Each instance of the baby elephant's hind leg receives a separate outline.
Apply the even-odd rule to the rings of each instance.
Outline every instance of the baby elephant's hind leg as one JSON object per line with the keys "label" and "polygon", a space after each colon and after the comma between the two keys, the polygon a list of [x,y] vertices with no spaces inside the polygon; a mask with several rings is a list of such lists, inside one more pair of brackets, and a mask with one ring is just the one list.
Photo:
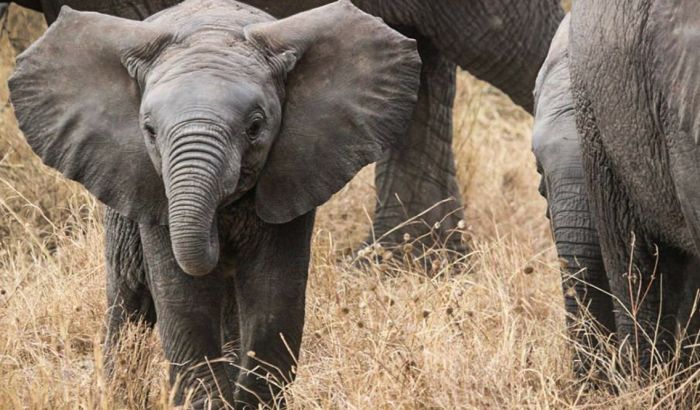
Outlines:
{"label": "baby elephant's hind leg", "polygon": [[152,328],[156,321],[156,315],[152,299],[145,283],[145,268],[138,224],[120,215],[110,208],[106,208],[105,215],[105,247],[107,286],[107,316],[106,320],[107,330],[105,341],[105,362],[108,375],[113,373],[113,357],[119,348],[119,340],[122,330],[127,323],[135,323],[142,322]]}

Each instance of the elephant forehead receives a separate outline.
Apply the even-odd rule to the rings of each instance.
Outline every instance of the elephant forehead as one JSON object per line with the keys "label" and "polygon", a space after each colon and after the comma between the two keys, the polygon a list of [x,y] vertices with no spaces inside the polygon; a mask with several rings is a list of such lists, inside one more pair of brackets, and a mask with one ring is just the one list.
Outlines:
{"label": "elephant forehead", "polygon": [[230,30],[242,32],[242,28],[249,24],[273,20],[274,18],[258,9],[235,1],[225,0],[188,0],[152,16],[147,21],[174,27],[183,36],[188,36],[194,32],[214,28],[223,28]]}
{"label": "elephant forehead", "polygon": [[271,16],[253,7],[235,1],[225,0],[187,0],[148,19],[148,22],[159,26],[174,28],[175,40],[154,57],[147,80],[148,88],[158,83],[170,81],[196,72],[218,76],[225,79],[232,75],[245,76],[251,81],[261,84],[269,80],[269,68],[263,54],[244,39],[243,28],[250,24],[274,20]]}
{"label": "elephant forehead", "polygon": [[276,84],[273,80],[270,66],[263,55],[249,43],[223,44],[227,40],[222,36],[217,40],[211,38],[201,41],[194,39],[186,43],[174,44],[168,47],[150,64],[150,68],[145,77],[145,89],[149,90],[157,87],[164,83],[177,85],[186,82],[194,86],[193,90],[198,90],[202,86],[224,82],[232,82],[253,83],[263,87],[267,84]]}
{"label": "elephant forehead", "polygon": [[229,112],[235,113],[240,110],[246,110],[252,106],[263,106],[265,94],[260,86],[244,79],[226,78],[198,73],[187,76],[183,76],[176,81],[163,83],[149,90],[146,95],[144,101],[152,108],[158,110],[171,110],[173,106],[181,105],[185,108],[190,107],[216,107]]}

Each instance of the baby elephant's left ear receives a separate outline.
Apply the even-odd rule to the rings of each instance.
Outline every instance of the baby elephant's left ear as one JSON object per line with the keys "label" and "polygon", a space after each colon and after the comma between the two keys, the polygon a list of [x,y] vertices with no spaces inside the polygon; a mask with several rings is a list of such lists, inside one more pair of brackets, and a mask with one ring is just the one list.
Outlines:
{"label": "baby elephant's left ear", "polygon": [[257,185],[256,207],[259,217],[268,223],[285,223],[312,210],[326,201],[346,184],[362,167],[378,160],[383,150],[406,132],[415,105],[420,78],[420,61],[415,42],[390,28],[379,19],[359,10],[348,0],[340,1],[275,22],[257,24],[246,28],[246,37],[270,56],[273,66],[290,67],[289,61],[296,57],[297,63],[287,77],[287,94],[280,133],[270,153]]}

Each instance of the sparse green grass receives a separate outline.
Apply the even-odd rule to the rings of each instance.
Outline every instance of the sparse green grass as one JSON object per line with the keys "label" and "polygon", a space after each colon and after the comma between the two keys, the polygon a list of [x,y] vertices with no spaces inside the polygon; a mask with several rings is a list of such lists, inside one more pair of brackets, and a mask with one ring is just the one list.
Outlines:
{"label": "sparse green grass", "polygon": [[[467,206],[466,235],[474,252],[460,265],[436,264],[428,278],[422,268],[409,265],[399,268],[376,264],[360,273],[339,257],[346,248],[356,246],[366,233],[372,208],[374,191],[371,166],[320,210],[315,234],[307,302],[307,322],[297,380],[286,392],[292,408],[350,408],[354,409],[473,408],[689,408],[697,405],[698,377],[682,382],[675,381],[672,367],[660,368],[649,383],[636,376],[618,379],[619,395],[584,388],[570,372],[571,347],[566,338],[558,263],[544,215],[545,201],[537,195],[538,178],[530,148],[531,119],[494,89],[461,73],[455,113],[455,147],[461,186]],[[5,81],[13,65],[7,35],[0,38],[0,156],[0,408],[169,408],[169,392],[165,364],[156,334],[135,327],[128,330],[117,358],[116,380],[109,382],[102,377],[101,343],[105,308],[102,237],[100,206],[82,188],[42,166],[21,138],[7,102]]]}

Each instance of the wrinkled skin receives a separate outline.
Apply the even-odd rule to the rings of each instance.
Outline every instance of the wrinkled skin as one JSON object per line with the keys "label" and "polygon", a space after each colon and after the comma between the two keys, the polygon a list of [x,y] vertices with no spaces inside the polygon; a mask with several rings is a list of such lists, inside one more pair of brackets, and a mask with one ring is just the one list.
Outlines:
{"label": "wrinkled skin", "polygon": [[[544,60],[550,42],[563,14],[558,0],[507,1],[503,0],[442,0],[438,2],[419,0],[352,0],[363,10],[378,16],[407,35],[417,39],[423,64],[418,105],[407,136],[378,163],[376,170],[377,203],[372,236],[390,245],[402,242],[404,234],[422,238],[428,247],[436,241],[461,253],[466,251],[460,235],[454,233],[457,223],[464,218],[452,151],[452,108],[455,92],[455,67],[460,67],[501,89],[528,112],[533,112],[532,90],[539,66]],[[304,0],[292,2],[280,2],[273,0],[245,0],[279,17],[328,1],[318,0]],[[387,234],[393,228],[434,206],[439,200],[453,199],[435,207],[407,226]],[[440,227],[428,234],[437,221]]]}
{"label": "wrinkled skin", "polygon": [[[107,206],[105,217],[108,307],[107,361],[123,325],[130,320],[157,321],[165,354],[171,363],[170,382],[177,386],[176,403],[182,403],[188,390],[194,389],[194,407],[233,405],[240,407],[279,403],[280,386],[293,379],[304,322],[304,299],[315,208],[344,186],[362,167],[374,161],[404,133],[414,107],[420,76],[420,61],[415,43],[344,0],[279,21],[252,7],[230,0],[190,0],[155,15],[144,22],[65,9],[41,39],[18,58],[17,70],[10,80],[11,97],[21,128],[33,150],[49,165],[82,184]],[[237,347],[238,368],[220,361],[224,344]],[[363,65],[348,64],[359,57]]]}
{"label": "wrinkled skin", "polygon": [[[586,191],[580,140],[576,126],[574,103],[571,88],[568,47],[569,21],[568,15],[561,25],[552,43],[549,54],[538,76],[535,91],[535,120],[533,132],[533,149],[541,177],[540,192],[547,200],[548,206],[547,211],[558,254],[562,264],[562,279],[568,327],[572,340],[589,352],[595,351],[599,341],[593,336],[596,325],[600,334],[607,335],[615,331],[612,299],[609,295],[610,289],[603,264],[598,235],[590,210],[588,195]],[[584,353],[574,357],[574,371],[581,376],[586,375],[591,368],[592,355]],[[589,328],[581,327],[582,323],[591,324]]]}
{"label": "wrinkled skin", "polygon": [[[516,103],[529,112],[533,110],[532,91],[538,69],[545,58],[549,44],[563,15],[559,0],[353,0],[354,4],[369,13],[379,16],[404,34],[417,40],[423,64],[418,104],[406,136],[383,156],[376,168],[377,201],[373,226],[367,242],[377,239],[388,245],[401,243],[406,232],[430,247],[436,242],[460,253],[467,251],[459,235],[454,232],[458,222],[464,218],[461,196],[456,178],[452,141],[452,108],[455,92],[455,68],[459,66],[502,90]],[[36,8],[43,8],[48,22],[54,21],[62,3],[79,10],[92,10],[133,19],[141,19],[180,0],[46,0],[29,2]],[[330,0],[243,0],[280,18],[330,2]],[[393,228],[422,213],[423,215],[401,229],[390,232]],[[441,222],[436,230],[434,222]],[[435,207],[442,200],[449,200]]]}
{"label": "wrinkled skin", "polygon": [[697,315],[690,316],[700,281],[698,271],[700,256],[700,193],[697,182],[700,175],[698,145],[700,138],[700,63],[697,50],[700,33],[700,4],[692,0],[632,0],[621,2],[591,0],[574,4],[569,35],[568,62],[576,123],[581,143],[583,165],[590,205],[597,229],[613,304],[617,337],[625,350],[637,353],[637,364],[646,370],[655,360],[670,357],[676,343],[691,342],[698,331]]}

